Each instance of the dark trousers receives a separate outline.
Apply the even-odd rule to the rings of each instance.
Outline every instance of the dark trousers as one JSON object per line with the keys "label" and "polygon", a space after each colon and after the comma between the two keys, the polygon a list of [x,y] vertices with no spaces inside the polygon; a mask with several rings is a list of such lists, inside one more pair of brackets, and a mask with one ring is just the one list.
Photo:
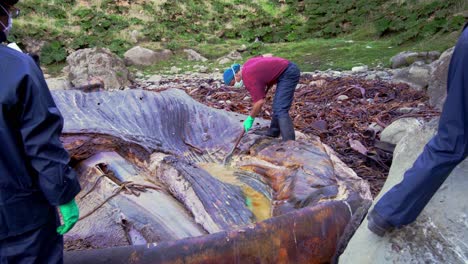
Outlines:
{"label": "dark trousers", "polygon": [[272,107],[273,109],[273,118],[279,118],[289,116],[289,111],[293,102],[295,89],[299,81],[300,75],[300,71],[296,64],[290,62],[286,70],[282,73],[278,79],[277,85]]}
{"label": "dark trousers", "polygon": [[412,168],[405,173],[402,181],[391,189],[376,203],[374,211],[391,225],[398,227],[408,224],[414,221],[457,164],[464,160],[468,153],[468,37],[468,29],[466,29],[459,41],[453,54],[449,69],[447,98],[442,112],[437,133],[427,144],[422,153],[414,163]]}
{"label": "dark trousers", "polygon": [[63,237],[56,232],[56,229],[60,223],[57,214],[54,220],[54,217],[44,225],[39,228],[27,232],[17,236],[9,237],[0,241],[0,264],[52,264],[63,263]]}

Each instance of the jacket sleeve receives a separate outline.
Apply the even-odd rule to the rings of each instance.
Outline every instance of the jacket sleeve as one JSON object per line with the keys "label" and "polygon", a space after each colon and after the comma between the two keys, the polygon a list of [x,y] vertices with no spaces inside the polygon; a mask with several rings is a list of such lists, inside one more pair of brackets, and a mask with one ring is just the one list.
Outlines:
{"label": "jacket sleeve", "polygon": [[39,187],[51,205],[58,206],[69,202],[77,195],[81,188],[76,174],[72,168],[68,165],[70,159],[68,153],[64,148],[59,137],[62,131],[63,125],[63,118],[55,104],[46,83],[42,73],[32,59],[28,58],[26,73],[21,81],[18,94],[22,105],[21,121],[22,120],[20,129],[25,151],[34,170],[36,170],[38,177]]}

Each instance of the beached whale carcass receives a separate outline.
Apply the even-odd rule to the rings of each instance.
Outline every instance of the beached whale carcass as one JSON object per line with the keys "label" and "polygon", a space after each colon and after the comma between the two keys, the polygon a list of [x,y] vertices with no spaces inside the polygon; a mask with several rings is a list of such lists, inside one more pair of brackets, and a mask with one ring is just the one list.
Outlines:
{"label": "beached whale carcass", "polygon": [[249,133],[244,136],[234,158],[229,167],[219,165],[242,129],[241,122],[244,116],[210,108],[194,101],[184,91],[171,89],[160,92],[139,90],[107,91],[84,93],[76,90],[54,91],[53,96],[65,119],[63,141],[72,156],[72,164],[79,173],[83,190],[77,198],[82,218],[65,238],[67,248],[66,263],[73,263],[207,263],[237,263],[245,261],[262,263],[295,262],[321,263],[330,261],[348,224],[358,211],[367,205],[371,198],[368,185],[340,161],[331,149],[314,137],[302,136],[297,141],[284,143]]}

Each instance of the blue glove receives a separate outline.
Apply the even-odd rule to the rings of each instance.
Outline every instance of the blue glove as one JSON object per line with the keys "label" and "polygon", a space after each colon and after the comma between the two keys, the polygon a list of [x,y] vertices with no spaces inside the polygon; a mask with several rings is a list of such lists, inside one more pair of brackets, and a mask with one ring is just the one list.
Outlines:
{"label": "blue glove", "polygon": [[254,118],[250,116],[248,116],[244,122],[243,125],[246,133],[247,132],[249,131],[247,130],[250,130],[252,126],[255,119],[256,118]]}

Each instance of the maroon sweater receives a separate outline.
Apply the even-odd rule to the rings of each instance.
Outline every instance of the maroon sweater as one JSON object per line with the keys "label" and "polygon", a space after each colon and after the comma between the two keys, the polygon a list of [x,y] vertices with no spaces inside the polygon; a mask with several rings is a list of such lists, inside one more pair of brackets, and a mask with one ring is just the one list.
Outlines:
{"label": "maroon sweater", "polygon": [[266,93],[267,87],[277,83],[279,77],[284,71],[288,67],[289,61],[285,59],[277,57],[255,57],[246,61],[242,68],[242,79],[245,86],[251,95],[252,99],[254,103],[266,97]]}

